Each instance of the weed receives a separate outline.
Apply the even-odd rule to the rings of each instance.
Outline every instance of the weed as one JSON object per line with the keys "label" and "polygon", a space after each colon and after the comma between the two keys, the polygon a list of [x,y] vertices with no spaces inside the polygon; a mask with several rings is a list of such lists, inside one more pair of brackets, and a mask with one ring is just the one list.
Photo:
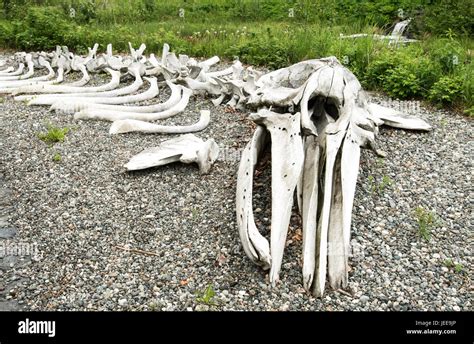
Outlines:
{"label": "weed", "polygon": [[464,271],[464,267],[463,264],[459,263],[455,263],[452,259],[446,259],[442,264],[448,268],[454,268],[454,271],[457,273],[461,273]]}
{"label": "weed", "polygon": [[446,259],[443,263],[444,266],[448,268],[450,268],[454,266],[455,265],[452,259]]}
{"label": "weed", "polygon": [[47,143],[52,144],[59,142],[63,142],[67,133],[69,132],[69,128],[62,128],[56,127],[48,123],[47,128],[48,129],[46,133],[39,133],[38,136],[39,139]]}
{"label": "weed", "polygon": [[371,175],[369,175],[368,180],[369,186],[372,194],[378,193],[379,194],[383,193],[383,192],[387,187],[393,185],[392,181],[389,176],[385,175],[383,176],[381,181],[378,184],[375,177]]}
{"label": "weed", "polygon": [[215,306],[218,304],[212,300],[216,295],[216,294],[211,284],[209,285],[208,285],[206,289],[202,291],[198,291],[196,294],[196,301],[199,303],[205,304],[209,306]]}
{"label": "weed", "polygon": [[429,241],[431,237],[431,230],[436,224],[436,219],[434,213],[423,208],[419,206],[415,210],[415,217],[417,221],[418,225],[418,233],[424,240]]}
{"label": "weed", "polygon": [[52,160],[55,162],[60,162],[62,158],[60,154],[56,152],[53,156]]}
{"label": "weed", "polygon": [[456,264],[455,264],[454,268],[456,273],[462,273],[464,269],[464,266],[462,264],[458,263]]}

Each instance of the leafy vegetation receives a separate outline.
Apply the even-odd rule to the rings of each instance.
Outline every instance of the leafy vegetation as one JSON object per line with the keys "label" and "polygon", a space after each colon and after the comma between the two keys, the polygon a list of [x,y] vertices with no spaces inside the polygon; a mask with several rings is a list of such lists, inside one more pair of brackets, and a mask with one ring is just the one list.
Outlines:
{"label": "leafy vegetation", "polygon": [[436,221],[435,214],[430,211],[423,208],[419,206],[415,210],[415,217],[417,221],[418,225],[418,233],[424,240],[429,241],[431,238],[431,229],[436,225]]}
{"label": "leafy vegetation", "polygon": [[53,156],[52,160],[55,162],[59,162],[63,159],[62,158],[60,154],[56,152]]}
{"label": "leafy vegetation", "polygon": [[383,176],[380,182],[377,183],[377,182],[374,176],[370,175],[369,174],[368,180],[370,189],[373,194],[377,193],[379,194],[383,193],[383,192],[387,187],[392,185],[392,181],[390,177],[386,175]]}
{"label": "leafy vegetation", "polygon": [[63,142],[67,133],[69,132],[69,128],[62,128],[56,127],[48,123],[47,128],[47,132],[38,134],[38,138],[43,141],[47,143],[51,144],[59,142]]}
{"label": "leafy vegetation", "polygon": [[[366,89],[384,91],[390,96],[402,99],[426,99],[436,104],[458,108],[471,116],[474,112],[473,22],[473,7],[470,0],[366,0],[354,1],[332,0],[196,0],[146,0],[130,1],[108,0],[3,0],[2,7],[4,19],[0,19],[0,46],[29,50],[52,49],[57,44],[66,45],[72,50],[83,53],[97,41],[103,49],[108,43],[112,43],[116,51],[128,51],[128,41],[135,45],[146,42],[148,52],[159,52],[166,41],[175,52],[200,57],[216,55],[229,59],[239,58],[244,63],[279,68],[302,60],[333,55],[353,71]],[[388,34],[396,22],[408,17],[413,18],[407,33],[420,41],[407,46],[390,46],[385,42],[370,38],[340,39],[340,34],[366,33],[371,34]]]}
{"label": "leafy vegetation", "polygon": [[464,267],[463,264],[459,263],[455,263],[452,259],[447,259],[442,263],[448,268],[453,268],[456,273],[461,273],[464,271]]}
{"label": "leafy vegetation", "polygon": [[213,285],[208,285],[205,290],[196,292],[196,302],[204,304],[210,306],[215,306],[218,304],[213,300],[216,294],[212,286]]}

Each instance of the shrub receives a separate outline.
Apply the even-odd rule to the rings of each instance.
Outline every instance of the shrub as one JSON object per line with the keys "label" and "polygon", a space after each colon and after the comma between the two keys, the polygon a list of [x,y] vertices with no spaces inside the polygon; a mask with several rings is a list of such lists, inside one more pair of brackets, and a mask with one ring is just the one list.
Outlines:
{"label": "shrub", "polygon": [[371,61],[368,65],[365,73],[362,79],[363,85],[367,87],[372,89],[381,87],[383,83],[384,76],[388,74],[388,72],[396,68],[400,64],[400,60],[398,55],[394,54],[390,52],[385,53],[381,54]]}
{"label": "shrub", "polygon": [[37,49],[54,49],[56,45],[62,45],[70,43],[64,38],[73,32],[73,26],[67,20],[65,16],[59,8],[51,7],[30,7],[23,19],[18,20],[13,23],[13,32],[16,44],[18,47],[30,50]]}
{"label": "shrub", "polygon": [[405,99],[418,96],[420,93],[421,89],[419,81],[414,73],[403,65],[388,70],[386,75],[383,78],[383,89],[389,96],[401,99]]}
{"label": "shrub", "polygon": [[225,55],[229,57],[238,56],[243,62],[256,65],[265,65],[273,69],[281,68],[289,64],[288,50],[282,42],[276,38],[272,37],[264,37],[262,38],[258,38],[254,40],[244,42],[240,42],[226,50]]}
{"label": "shrub", "polygon": [[450,35],[450,37],[446,38],[438,38],[426,45],[426,49],[433,61],[434,61],[440,65],[444,73],[451,73],[461,66],[465,61],[465,53],[463,48],[460,42]]}
{"label": "shrub", "polygon": [[474,15],[473,11],[472,0],[439,0],[433,2],[430,6],[426,6],[425,14],[423,18],[427,30],[434,34],[444,34],[449,29],[459,34],[472,35],[474,34]]}
{"label": "shrub", "polygon": [[11,24],[7,23],[0,23],[0,45],[5,46],[10,46],[13,42],[13,27]]}
{"label": "shrub", "polygon": [[461,77],[457,76],[443,76],[434,84],[429,93],[428,98],[431,101],[438,104],[443,105],[451,104],[458,100],[462,98],[462,81]]}

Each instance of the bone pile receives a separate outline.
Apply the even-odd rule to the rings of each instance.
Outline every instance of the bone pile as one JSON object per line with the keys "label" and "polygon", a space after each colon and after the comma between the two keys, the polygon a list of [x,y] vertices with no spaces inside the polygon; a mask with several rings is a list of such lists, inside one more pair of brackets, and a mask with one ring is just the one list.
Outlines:
{"label": "bone pile", "polygon": [[[129,171],[162,165],[172,162],[197,163],[202,173],[207,173],[217,158],[219,151],[216,143],[211,139],[205,142],[190,133],[204,130],[210,122],[210,112],[202,109],[200,121],[189,126],[165,126],[155,122],[184,112],[192,94],[211,95],[216,106],[226,101],[225,105],[244,111],[253,110],[249,117],[257,126],[252,138],[243,151],[237,177],[236,210],[238,229],[244,250],[251,261],[269,271],[269,280],[274,287],[278,282],[295,194],[303,228],[303,287],[317,296],[323,295],[327,278],[332,289],[347,288],[350,248],[351,215],[359,166],[360,148],[368,148],[380,155],[375,140],[379,126],[386,125],[398,128],[427,131],[432,129],[425,121],[376,104],[370,103],[357,78],[334,57],[309,60],[265,74],[244,66],[237,60],[230,67],[220,70],[210,70],[220,61],[217,56],[200,62],[185,55],[176,56],[165,43],[160,59],[151,54],[147,57],[143,54],[146,48],[143,43],[136,51],[130,43],[130,56],[113,55],[110,43],[105,54],[97,54],[97,43],[86,57],[75,55],[65,47],[58,47],[53,53],[16,53],[12,60],[4,62],[0,70],[0,93],[11,93],[16,101],[23,101],[30,105],[48,105],[53,110],[72,115],[75,119],[111,121],[110,134],[119,134],[131,132],[185,134],[164,142],[158,147],[147,149],[131,159],[125,166]],[[261,235],[255,223],[252,203],[255,166],[267,147],[271,147],[272,179],[271,229],[270,240]],[[165,103],[139,105],[158,96],[160,84],[168,87],[172,93]],[[87,86],[90,79],[89,73],[109,73],[111,81],[99,86]],[[79,81],[65,83],[65,76],[72,71],[83,74]],[[120,88],[120,81],[132,77],[134,82]],[[46,71],[46,75],[34,76],[35,70]]]}

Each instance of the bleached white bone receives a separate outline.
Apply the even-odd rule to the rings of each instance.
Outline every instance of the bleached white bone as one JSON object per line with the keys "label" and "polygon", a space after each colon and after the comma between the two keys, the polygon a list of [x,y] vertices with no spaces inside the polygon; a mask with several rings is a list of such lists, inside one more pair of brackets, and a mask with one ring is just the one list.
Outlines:
{"label": "bleached white bone", "polygon": [[413,130],[417,130],[430,131],[432,128],[427,122],[419,118],[412,116],[407,115],[400,112],[396,110],[379,105],[374,103],[369,103],[369,110],[373,116],[378,118],[383,121],[383,124],[393,127],[397,128]]}
{"label": "bleached white bone", "polygon": [[9,69],[13,69],[13,67],[10,67],[5,70],[5,72],[0,72],[0,76],[14,76],[21,75],[23,72],[25,67],[25,63],[21,63],[17,66],[19,67],[15,70],[8,71]]}
{"label": "bleached white bone", "polygon": [[[96,104],[98,103],[81,103],[81,104],[71,101],[72,105],[70,106],[77,110],[74,112],[79,112],[85,109],[91,108],[108,110],[122,112],[139,112],[144,113],[157,112],[161,112],[166,110],[172,107],[178,103],[181,99],[181,93],[182,87],[174,84],[168,81],[166,81],[171,90],[171,94],[167,101],[163,103],[159,103],[150,105],[140,105],[136,106],[124,105]],[[57,104],[58,108],[61,105]],[[156,82],[152,80],[153,84]],[[54,103],[52,107],[56,106]]]}
{"label": "bleached white bone", "polygon": [[178,161],[189,164],[194,163],[198,164],[201,174],[205,174],[209,172],[212,165],[217,159],[219,152],[219,148],[213,139],[210,139],[205,142],[201,139],[192,134],[187,134],[163,142],[157,147],[149,148],[132,157],[125,166],[129,171],[136,170],[140,170],[163,165]]}
{"label": "bleached white bone", "polygon": [[191,125],[179,126],[173,126],[159,125],[152,123],[141,121],[128,119],[115,121],[112,124],[109,131],[109,134],[118,134],[132,132],[155,133],[164,133],[175,134],[190,133],[204,130],[209,124],[210,120],[210,110],[201,110],[200,118],[198,122]]}
{"label": "bleached white bone", "polygon": [[251,261],[265,269],[270,269],[271,263],[270,246],[268,240],[260,234],[254,220],[253,207],[253,182],[254,170],[257,163],[258,159],[266,145],[267,133],[266,129],[262,126],[258,125],[251,140],[246,146],[242,154],[237,177],[236,202],[236,208],[237,222],[240,238],[244,251]]}
{"label": "bleached white bone", "polygon": [[170,108],[161,112],[155,112],[151,113],[126,111],[125,108],[123,111],[119,111],[103,109],[88,108],[76,113],[74,117],[76,119],[89,119],[111,121],[115,121],[127,119],[132,119],[142,121],[152,121],[164,119],[174,116],[184,111],[189,101],[190,96],[192,95],[192,91],[186,88],[183,88],[183,94],[181,100],[177,104]]}
{"label": "bleached white bone", "polygon": [[280,277],[279,276],[292,208],[294,192],[302,170],[304,156],[303,147],[300,129],[300,113],[292,114],[280,114],[262,108],[258,113],[250,115],[249,118],[258,124],[264,125],[270,133],[272,144],[272,210],[271,231],[270,250],[272,259],[270,273],[270,283],[275,286]]}
{"label": "bleached white bone", "polygon": [[[106,91],[113,90],[119,85],[120,81],[120,72],[112,70],[107,68],[106,70],[111,74],[111,80],[107,83],[103,85],[99,86],[85,87],[65,86],[61,85],[44,85],[44,89],[52,90],[52,92],[65,93],[90,93]],[[53,103],[55,99],[54,94],[51,98],[47,93],[43,95],[34,96],[28,95],[18,96],[14,98],[17,101],[29,101],[31,105],[49,105]]]}
{"label": "bleached white bone", "polygon": [[67,98],[57,98],[55,102],[51,106],[50,111],[54,110],[60,112],[68,114],[73,114],[83,110],[100,108],[101,105],[112,105],[132,103],[149,100],[155,98],[159,92],[158,86],[156,78],[145,78],[151,86],[144,92],[132,95],[99,97],[87,97],[83,98],[79,97]]}

